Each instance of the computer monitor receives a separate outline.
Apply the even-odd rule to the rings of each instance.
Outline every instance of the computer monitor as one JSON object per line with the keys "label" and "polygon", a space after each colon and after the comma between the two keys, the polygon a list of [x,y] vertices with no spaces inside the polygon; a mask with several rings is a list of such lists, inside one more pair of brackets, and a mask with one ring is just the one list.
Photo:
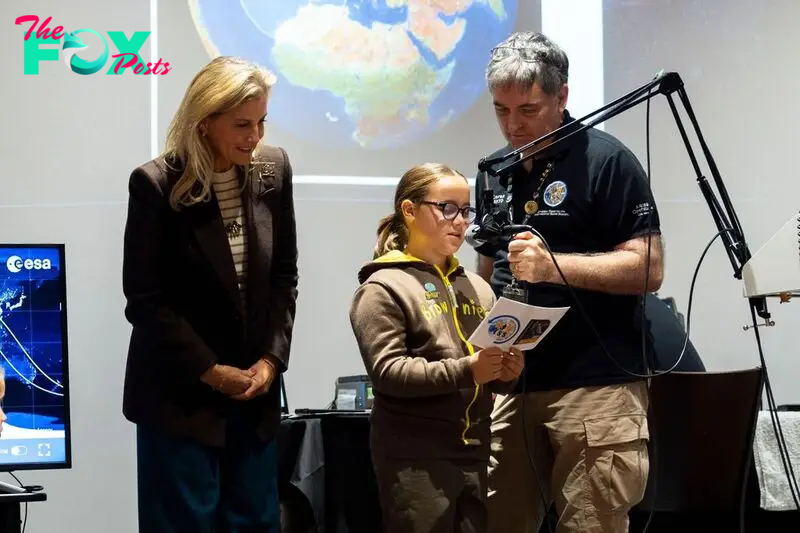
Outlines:
{"label": "computer monitor", "polygon": [[5,390],[3,409],[7,417],[0,434],[0,471],[71,468],[70,425],[67,343],[67,313],[64,244],[0,244],[0,365],[4,371]]}

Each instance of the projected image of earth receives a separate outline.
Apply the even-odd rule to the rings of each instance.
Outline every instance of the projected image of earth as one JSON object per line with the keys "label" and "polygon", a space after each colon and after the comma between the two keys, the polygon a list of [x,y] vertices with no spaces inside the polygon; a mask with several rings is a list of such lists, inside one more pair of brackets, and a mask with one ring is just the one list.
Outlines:
{"label": "projected image of earth", "polygon": [[517,0],[189,0],[189,6],[198,32],[209,55],[235,55],[261,64],[273,71],[279,79],[269,105],[269,122],[299,137],[321,143],[357,146],[370,149],[390,148],[426,138],[468,109],[485,89],[484,72],[489,50],[512,31],[517,14]]}

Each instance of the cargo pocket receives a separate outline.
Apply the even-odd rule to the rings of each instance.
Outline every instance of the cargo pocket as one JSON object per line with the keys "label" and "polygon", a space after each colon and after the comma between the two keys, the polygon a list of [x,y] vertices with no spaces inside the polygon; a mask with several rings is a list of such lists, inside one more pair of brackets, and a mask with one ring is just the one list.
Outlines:
{"label": "cargo pocket", "polygon": [[647,442],[649,435],[646,415],[622,415],[584,420],[586,443],[586,476],[584,484],[584,493],[587,512],[593,511],[600,515],[615,514],[626,512],[642,500],[646,488],[649,465],[647,453]]}

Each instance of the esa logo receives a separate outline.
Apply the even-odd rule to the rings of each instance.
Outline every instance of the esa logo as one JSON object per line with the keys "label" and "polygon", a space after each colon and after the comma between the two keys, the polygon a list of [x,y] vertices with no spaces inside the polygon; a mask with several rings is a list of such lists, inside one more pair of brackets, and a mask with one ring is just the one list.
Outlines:
{"label": "esa logo", "polygon": [[9,272],[13,273],[17,273],[23,270],[48,270],[52,267],[50,259],[23,259],[19,256],[13,255],[8,258],[6,262],[6,266]]}

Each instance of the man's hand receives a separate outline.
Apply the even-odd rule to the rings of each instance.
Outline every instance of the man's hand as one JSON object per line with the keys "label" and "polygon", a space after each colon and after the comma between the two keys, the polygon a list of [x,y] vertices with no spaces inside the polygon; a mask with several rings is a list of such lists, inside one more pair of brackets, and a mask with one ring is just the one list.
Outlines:
{"label": "man's hand", "polygon": [[253,382],[253,372],[226,365],[215,364],[204,373],[201,377],[201,381],[218,391],[229,396],[241,394],[250,388]]}
{"label": "man's hand", "polygon": [[519,377],[524,367],[524,357],[522,352],[516,348],[511,347],[509,352],[504,352],[502,355],[502,365],[500,373],[497,379],[504,382],[509,382],[513,381]]}
{"label": "man's hand", "polygon": [[555,268],[550,255],[540,238],[529,232],[524,232],[514,236],[508,247],[508,259],[510,263],[512,273],[517,280],[533,283],[551,281],[554,277]]}
{"label": "man's hand", "polygon": [[253,376],[250,386],[244,391],[231,397],[236,400],[248,400],[266,393],[269,389],[277,374],[277,366],[265,357],[262,357],[253,365],[248,370]]}
{"label": "man's hand", "polygon": [[[577,254],[555,253],[558,269],[542,241],[529,232],[524,232],[515,236],[508,246],[512,273],[516,279],[531,282],[547,282],[557,284],[565,284],[564,277],[572,287],[612,294],[641,295],[644,290],[645,279],[649,282],[645,292],[652,292],[658,290],[663,280],[663,249],[660,235],[637,237],[615,246],[613,250],[599,253]],[[651,257],[648,265],[647,255]]]}

